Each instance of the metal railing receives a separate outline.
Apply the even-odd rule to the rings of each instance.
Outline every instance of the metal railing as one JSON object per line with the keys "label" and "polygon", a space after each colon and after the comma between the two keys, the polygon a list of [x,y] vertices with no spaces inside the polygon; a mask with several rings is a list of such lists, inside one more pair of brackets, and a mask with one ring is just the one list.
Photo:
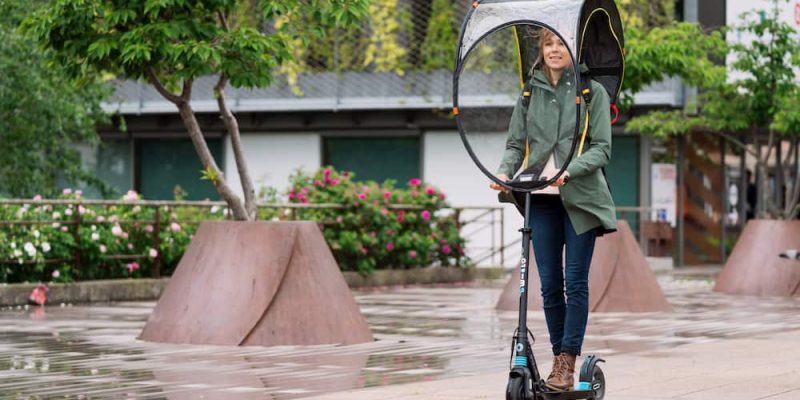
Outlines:
{"label": "metal railing", "polygon": [[[46,264],[71,262],[76,268],[82,267],[81,240],[79,228],[86,225],[103,225],[118,224],[122,226],[148,224],[152,226],[152,249],[160,249],[162,240],[160,232],[171,223],[188,224],[199,224],[202,220],[181,220],[170,217],[171,213],[179,209],[193,208],[210,209],[217,207],[221,210],[219,220],[232,219],[232,213],[228,212],[226,203],[209,201],[142,201],[70,200],[46,200],[0,199],[0,207],[29,205],[30,207],[63,206],[71,207],[73,211],[68,219],[54,219],[50,213],[39,213],[36,219],[0,219],[0,231],[8,226],[25,226],[48,225],[56,223],[67,228],[75,243],[73,257],[48,259],[41,261],[30,260],[22,261],[22,265],[42,262]],[[498,255],[502,266],[504,258],[503,243],[503,213],[501,207],[453,207],[438,210],[444,213],[450,212],[454,214],[462,237],[469,240],[484,236],[484,240],[466,246],[466,252],[474,264],[478,265],[488,260],[493,262]],[[83,207],[139,207],[143,209],[152,209],[152,218],[120,220],[88,220],[85,216],[86,212],[81,212]],[[346,205],[334,204],[263,203],[258,205],[259,212],[271,211],[282,220],[298,220],[300,211],[318,209],[348,209]],[[103,260],[132,261],[147,258],[143,255],[125,254],[110,254],[102,256]],[[159,251],[153,260],[152,276],[156,278],[161,276],[162,256]],[[397,204],[386,207],[393,210],[422,210],[423,206]],[[329,221],[314,221],[322,225],[334,225],[338,223],[334,220]],[[0,260],[0,264],[21,264],[15,260]]]}
{"label": "metal railing", "polygon": [[[673,240],[671,233],[673,229],[668,223],[653,217],[653,212],[657,216],[661,211],[666,212],[666,209],[653,207],[617,207],[616,211],[619,219],[625,219],[629,224],[643,252],[647,256],[664,256],[663,251],[658,253],[655,252],[657,246],[666,246],[671,249]],[[503,245],[498,248],[497,252],[501,254],[501,260],[504,260],[503,254],[509,249],[515,252],[521,243],[521,238],[518,237],[508,242],[502,241]],[[669,230],[669,237],[664,237],[663,232]],[[655,230],[651,224],[657,224]],[[502,261],[500,265],[506,266]]]}

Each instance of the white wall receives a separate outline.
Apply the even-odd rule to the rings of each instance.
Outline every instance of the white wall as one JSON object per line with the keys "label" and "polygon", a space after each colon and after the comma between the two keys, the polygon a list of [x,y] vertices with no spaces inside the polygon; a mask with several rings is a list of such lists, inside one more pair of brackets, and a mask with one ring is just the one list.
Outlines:
{"label": "white wall", "polygon": [[[321,164],[320,136],[316,133],[270,133],[268,134],[248,134],[242,135],[242,142],[250,173],[253,180],[257,194],[261,187],[269,186],[274,187],[283,193],[288,186],[289,176],[298,168],[308,171],[316,170]],[[229,136],[224,139],[225,157],[225,177],[233,189],[239,194],[243,194]]]}
{"label": "white wall", "polygon": [[[738,26],[742,25],[741,15],[746,12],[759,11],[763,11],[769,15],[773,9],[773,4],[771,0],[728,0],[726,3],[726,24],[730,27]],[[787,2],[783,0],[778,0],[779,19],[793,27],[796,32],[795,38],[800,41],[800,0],[791,0]],[[726,40],[730,43],[743,43],[748,44],[754,39],[754,35],[747,35],[733,30],[727,33]],[[741,79],[745,78],[745,74],[741,72],[735,72],[730,75],[730,79]],[[736,59],[730,54],[727,60],[727,65],[730,66]],[[800,70],[796,70],[796,75],[800,81]],[[749,20],[753,19],[752,15]]]}
{"label": "white wall", "polygon": [[[423,139],[423,172],[425,180],[442,190],[447,196],[448,203],[453,207],[470,206],[492,207],[501,205],[504,209],[505,222],[504,239],[507,244],[521,236],[517,231],[522,225],[522,217],[512,205],[498,203],[496,191],[489,189],[489,180],[472,161],[456,131],[435,131],[425,133]],[[478,138],[471,138],[470,144],[478,155],[485,158],[480,160],[492,172],[499,166],[506,138],[506,132],[493,134],[485,134]],[[474,257],[477,253],[482,253],[491,242],[491,230],[484,228],[474,235],[470,235],[469,255]],[[521,249],[513,246],[506,252],[504,266],[516,265]],[[468,225],[461,231],[467,234],[475,231],[479,226],[472,227]],[[496,243],[499,243],[499,214],[495,234]],[[487,261],[481,264],[500,265],[498,256],[493,262]],[[475,211],[466,213],[462,219],[477,215]]]}
{"label": "white wall", "polygon": [[[757,10],[763,10],[769,13],[772,9],[773,5],[771,0],[728,0],[726,3],[726,22],[728,26],[736,25],[740,24],[739,16],[745,12]],[[783,0],[779,0],[778,4],[781,20],[788,23],[796,29],[800,29],[800,0],[790,0],[788,3]]]}
{"label": "white wall", "polygon": [[[505,225],[505,243],[519,239],[518,229],[522,226],[522,218],[513,206],[500,204],[497,199],[497,192],[488,188],[489,181],[471,160],[457,132],[453,131],[426,132],[423,137],[423,178],[444,192],[450,205],[455,207],[466,206],[491,207],[498,206],[504,207]],[[289,133],[284,134],[248,134],[242,136],[245,153],[257,191],[261,186],[272,186],[283,192],[288,185],[288,177],[299,167],[310,172],[321,165],[321,141],[318,133]],[[505,143],[505,133],[485,135],[471,142],[477,153],[486,157],[485,164],[492,171],[499,165]],[[492,232],[485,217],[484,222],[465,226],[461,231],[469,236],[470,242],[466,253],[473,257],[486,252],[492,241]],[[242,193],[229,138],[224,140],[225,156],[225,177],[237,193]],[[505,266],[514,266],[519,258],[520,248],[514,246],[505,253]],[[496,245],[500,244],[499,215],[497,215],[494,236]],[[493,260],[485,260],[482,265],[500,265],[499,255]],[[478,211],[465,211],[461,220],[477,215]]]}

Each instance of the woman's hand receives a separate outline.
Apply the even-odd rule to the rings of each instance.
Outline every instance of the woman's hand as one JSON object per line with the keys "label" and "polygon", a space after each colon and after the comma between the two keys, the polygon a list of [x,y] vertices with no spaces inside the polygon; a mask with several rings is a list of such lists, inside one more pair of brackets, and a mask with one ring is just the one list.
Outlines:
{"label": "woman's hand", "polygon": [[[500,191],[505,192],[510,192],[508,191],[510,190],[505,187],[500,185],[493,181],[490,181],[490,185],[489,186],[491,189]],[[496,178],[501,181],[506,182],[509,180],[507,175],[500,173],[495,175]]]}
{"label": "woman's hand", "polygon": [[565,185],[568,182],[569,178],[569,172],[565,171],[557,180],[553,182],[550,186],[560,187]]}

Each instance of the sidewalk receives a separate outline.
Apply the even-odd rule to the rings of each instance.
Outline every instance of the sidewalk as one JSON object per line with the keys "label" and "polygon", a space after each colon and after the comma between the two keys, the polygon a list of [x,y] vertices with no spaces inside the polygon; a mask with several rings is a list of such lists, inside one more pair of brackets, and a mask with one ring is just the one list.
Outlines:
{"label": "sidewalk", "polygon": [[[754,400],[758,399],[785,400],[800,400],[800,331],[758,336],[747,339],[724,340],[682,346],[675,348],[608,357],[607,364],[602,364],[608,387],[605,400],[618,400],[678,399],[685,400]],[[336,393],[310,398],[316,400],[396,400],[437,400],[503,399],[507,373],[496,373],[426,382]],[[542,373],[546,374],[551,362],[542,362]]]}
{"label": "sidewalk", "polygon": [[[387,288],[358,291],[354,295],[377,341],[349,346],[327,345],[313,346],[239,347],[142,342],[137,338],[156,303],[152,302],[0,308],[0,399],[57,398],[126,399],[287,400],[325,396],[329,399],[503,399],[511,335],[517,323],[517,312],[495,310],[501,285]],[[610,400],[657,399],[762,399],[777,394],[774,399],[800,399],[800,348],[800,298],[730,296],[710,291],[712,282],[706,279],[675,279],[668,275],[658,278],[674,311],[670,313],[594,313],[590,317],[583,349],[609,360],[603,367],[608,379]],[[543,312],[529,313],[529,326],[537,340],[533,349],[544,373],[549,372],[548,340]]]}

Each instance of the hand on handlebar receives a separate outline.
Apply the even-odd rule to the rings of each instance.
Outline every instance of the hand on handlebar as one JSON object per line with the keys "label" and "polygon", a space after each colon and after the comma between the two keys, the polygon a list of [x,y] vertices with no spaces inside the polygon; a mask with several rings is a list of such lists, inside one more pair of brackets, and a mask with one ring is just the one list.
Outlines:
{"label": "hand on handlebar", "polygon": [[[509,192],[509,189],[505,187],[500,185],[493,181],[490,181],[490,185],[489,186],[491,189],[500,191],[505,192]],[[506,183],[509,179],[507,175],[500,173],[495,175],[496,178]]]}
{"label": "hand on handlebar", "polygon": [[550,186],[560,187],[565,185],[569,180],[569,173],[565,171],[557,180],[553,182]]}

